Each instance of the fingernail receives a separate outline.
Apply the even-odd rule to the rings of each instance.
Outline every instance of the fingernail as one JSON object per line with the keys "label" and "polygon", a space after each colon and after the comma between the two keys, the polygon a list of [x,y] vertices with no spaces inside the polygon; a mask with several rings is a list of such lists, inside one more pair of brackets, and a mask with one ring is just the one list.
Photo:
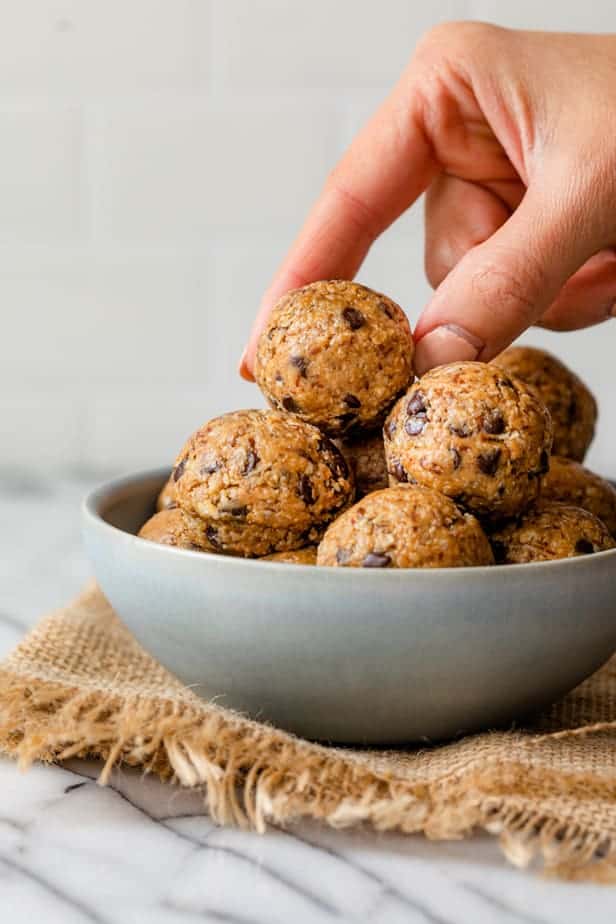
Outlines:
{"label": "fingernail", "polygon": [[249,368],[247,363],[248,357],[248,347],[246,347],[243,352],[240,359],[238,366],[238,371],[241,377],[245,380],[249,382],[254,382],[254,378]]}
{"label": "fingernail", "polygon": [[483,348],[483,343],[474,335],[456,324],[447,324],[436,328],[422,338],[417,345],[415,356],[415,366],[416,374],[420,376],[433,367],[456,361],[475,361]]}

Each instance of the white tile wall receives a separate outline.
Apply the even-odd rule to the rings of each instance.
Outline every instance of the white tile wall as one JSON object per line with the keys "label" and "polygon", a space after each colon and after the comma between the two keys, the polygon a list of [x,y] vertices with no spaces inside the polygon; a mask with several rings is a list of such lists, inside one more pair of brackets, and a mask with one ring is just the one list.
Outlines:
{"label": "white tile wall", "polygon": [[[487,0],[379,0],[378,4],[351,0],[175,0],[0,0],[0,467],[90,468],[103,473],[170,461],[189,431],[213,414],[235,407],[260,404],[258,391],[237,378],[235,365],[261,294],[331,165],[398,75],[418,36],[434,22],[471,16],[513,25],[577,29],[616,29],[616,8],[611,2],[505,3]],[[416,209],[374,245],[359,278],[397,298],[415,319],[430,293],[423,276],[422,210]],[[603,399],[603,424],[592,459],[600,469],[616,471],[616,416],[609,399],[614,390],[613,351],[616,327],[557,337],[534,331],[530,339],[551,345],[587,378]]]}

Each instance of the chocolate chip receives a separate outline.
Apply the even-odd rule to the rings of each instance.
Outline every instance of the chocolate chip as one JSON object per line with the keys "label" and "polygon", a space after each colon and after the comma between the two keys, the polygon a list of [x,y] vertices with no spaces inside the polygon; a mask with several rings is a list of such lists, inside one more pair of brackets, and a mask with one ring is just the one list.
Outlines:
{"label": "chocolate chip", "polygon": [[384,428],[384,434],[387,439],[392,440],[397,429],[395,421],[391,418],[386,424]]}
{"label": "chocolate chip", "polygon": [[357,309],[351,306],[348,306],[343,309],[342,314],[343,317],[346,322],[353,331],[357,330],[364,326],[366,322],[365,316]]}
{"label": "chocolate chip", "polygon": [[280,372],[277,372],[275,377],[275,381],[278,383],[282,383],[284,381],[283,377]]}
{"label": "chocolate chip", "polygon": [[569,423],[573,423],[576,419],[578,414],[578,404],[575,395],[572,395],[569,403],[568,410],[567,414]]}
{"label": "chocolate chip", "polygon": [[220,511],[226,514],[229,514],[234,517],[239,518],[245,518],[248,508],[244,505],[239,505],[230,500],[220,505]]}
{"label": "chocolate chip", "polygon": [[242,473],[245,476],[249,474],[253,471],[260,460],[259,455],[252,449],[247,452],[246,461]]}
{"label": "chocolate chip", "polygon": [[407,404],[407,414],[410,416],[424,415],[427,410],[426,401],[425,397],[421,391],[416,391]]}
{"label": "chocolate chip", "polygon": [[477,466],[482,473],[492,477],[496,472],[498,468],[502,452],[500,448],[478,455],[477,460]]}
{"label": "chocolate chip", "polygon": [[184,457],[173,470],[173,481],[176,482],[181,478],[184,473],[186,467],[187,461],[187,457]]}
{"label": "chocolate chip", "polygon": [[384,301],[380,301],[378,304],[379,309],[388,317],[393,320],[395,317],[395,311],[392,305]]}
{"label": "chocolate chip", "polygon": [[575,550],[577,554],[583,555],[590,554],[594,553],[594,545],[588,540],[584,538],[580,538],[575,545]]}
{"label": "chocolate chip", "polygon": [[499,435],[503,433],[505,429],[505,421],[501,411],[498,409],[492,409],[483,416],[482,425],[484,432],[491,435]]}
{"label": "chocolate chip", "polygon": [[448,428],[451,433],[462,438],[467,438],[472,434],[473,430],[470,424],[463,422],[459,423],[449,424]]}
{"label": "chocolate chip", "polygon": [[336,552],[336,560],[338,564],[342,565],[346,564],[349,560],[351,556],[349,550],[345,549],[338,549]]}
{"label": "chocolate chip", "polygon": [[477,460],[477,465],[480,471],[484,474],[491,476],[495,474],[499,464],[502,452],[501,449],[495,449],[478,455]]}
{"label": "chocolate chip", "polygon": [[306,374],[307,370],[309,364],[307,359],[303,356],[300,355],[290,356],[290,363],[296,368],[297,368],[302,378],[306,378]]}
{"label": "chocolate chip", "polygon": [[361,567],[370,568],[380,568],[387,567],[391,562],[391,557],[386,554],[371,552],[366,555],[361,564]]}
{"label": "chocolate chip", "polygon": [[348,407],[355,408],[361,408],[361,401],[354,395],[349,393],[344,396],[344,402]]}
{"label": "chocolate chip", "polygon": [[348,478],[349,474],[349,470],[346,462],[343,456],[333,444],[324,440],[319,440],[317,447],[318,452],[323,454],[323,461],[335,478]]}
{"label": "chocolate chip", "polygon": [[491,544],[496,564],[501,564],[505,563],[506,557],[506,545],[502,541],[498,540],[492,540]]}
{"label": "chocolate chip", "polygon": [[423,416],[414,416],[416,417],[411,417],[406,420],[404,429],[408,435],[413,436],[421,434],[425,427],[427,422],[427,418]]}
{"label": "chocolate chip", "polygon": [[221,548],[221,544],[218,538],[218,534],[216,530],[212,525],[207,525],[205,533],[207,539],[214,548],[219,549]]}
{"label": "chocolate chip", "polygon": [[204,461],[200,468],[200,474],[204,475],[213,474],[221,468],[221,463],[217,459]]}
{"label": "chocolate chip", "polygon": [[450,451],[452,458],[452,465],[454,471],[458,469],[461,463],[461,458],[460,454],[457,449],[452,447]]}
{"label": "chocolate chip", "polygon": [[302,498],[307,506],[314,504],[315,498],[314,498],[312,482],[306,474],[299,475],[298,488],[299,494]]}
{"label": "chocolate chip", "polygon": [[549,470],[549,454],[547,450],[543,450],[540,457],[540,474],[546,474]]}
{"label": "chocolate chip", "polygon": [[398,482],[403,483],[408,483],[408,478],[407,474],[399,461],[395,461],[391,463],[391,468],[390,470]]}
{"label": "chocolate chip", "polygon": [[287,411],[291,413],[296,413],[300,410],[295,400],[290,396],[286,396],[282,398],[281,404],[283,408]]}

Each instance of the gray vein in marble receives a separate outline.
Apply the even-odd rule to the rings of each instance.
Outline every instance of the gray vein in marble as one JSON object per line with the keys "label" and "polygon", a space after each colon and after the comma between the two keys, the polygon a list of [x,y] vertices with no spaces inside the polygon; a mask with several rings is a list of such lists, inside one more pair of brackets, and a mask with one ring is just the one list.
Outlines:
{"label": "gray vein in marble", "polygon": [[81,900],[68,895],[59,889],[52,882],[13,859],[0,855],[0,864],[26,878],[42,889],[51,897],[77,911],[91,924],[112,924],[111,920],[102,916],[96,911],[88,906]]}

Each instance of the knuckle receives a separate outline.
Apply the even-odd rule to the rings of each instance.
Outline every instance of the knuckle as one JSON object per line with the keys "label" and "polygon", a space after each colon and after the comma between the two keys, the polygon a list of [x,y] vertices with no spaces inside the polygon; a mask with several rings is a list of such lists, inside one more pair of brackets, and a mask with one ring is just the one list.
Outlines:
{"label": "knuckle", "polygon": [[479,41],[483,42],[491,34],[501,30],[492,24],[473,21],[457,21],[453,20],[434,25],[423,34],[416,47],[416,53],[420,55],[446,50],[459,52],[475,48]]}
{"label": "knuckle", "polygon": [[481,265],[474,271],[471,281],[471,289],[473,297],[487,305],[491,312],[500,314],[515,322],[521,329],[531,325],[537,317],[537,295],[541,288],[544,276],[540,269],[531,263],[525,267],[510,268],[504,263],[489,262]]}

